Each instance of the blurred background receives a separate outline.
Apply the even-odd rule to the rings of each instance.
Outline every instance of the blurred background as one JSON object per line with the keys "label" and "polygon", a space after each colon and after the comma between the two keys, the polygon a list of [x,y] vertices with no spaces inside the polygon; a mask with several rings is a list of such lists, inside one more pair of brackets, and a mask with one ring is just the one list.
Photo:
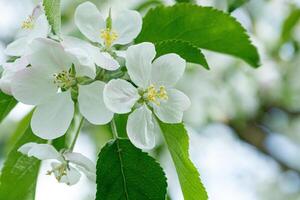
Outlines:
{"label": "blurred background", "polygon": [[[177,86],[192,99],[192,106],[185,115],[185,122],[189,128],[191,158],[197,167],[211,200],[300,200],[300,55],[299,49],[300,39],[300,0],[197,0],[198,5],[212,6],[232,14],[248,31],[254,44],[258,47],[261,58],[261,68],[254,69],[238,59],[220,54],[204,51],[211,69],[206,71],[202,66],[189,65],[183,78]],[[95,195],[95,185],[84,178],[77,185],[70,187],[57,183],[54,177],[46,176],[46,172],[50,164],[46,162],[42,166],[38,182],[37,193],[37,200],[93,200]],[[22,21],[31,13],[33,7],[39,1],[25,0],[0,0],[0,65],[7,59],[2,51],[5,46],[16,38]],[[74,150],[84,154],[96,162],[97,154],[101,148],[111,137],[105,126],[94,126],[86,123]],[[19,122],[29,120],[25,117],[32,108],[28,106],[20,104],[12,111],[7,119],[0,124],[0,167],[2,166],[10,145],[13,140],[12,135],[19,127]],[[105,14],[110,7],[116,11],[123,8],[138,9],[143,15],[152,7],[162,4],[173,5],[174,1],[152,0],[93,0]],[[175,170],[165,146],[161,142],[152,154],[161,162],[168,176],[168,190],[170,199],[175,200],[183,199]],[[74,25],[73,19],[74,9],[84,0],[62,0],[63,24],[63,33],[82,37]]]}

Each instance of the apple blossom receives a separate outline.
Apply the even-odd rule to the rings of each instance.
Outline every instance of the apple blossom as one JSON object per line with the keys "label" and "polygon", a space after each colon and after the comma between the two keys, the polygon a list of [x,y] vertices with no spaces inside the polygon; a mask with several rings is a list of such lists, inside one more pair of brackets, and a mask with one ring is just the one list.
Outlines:
{"label": "apple blossom", "polygon": [[81,85],[77,78],[84,77],[95,78],[95,66],[83,66],[71,55],[67,53],[59,43],[49,39],[35,39],[31,45],[31,53],[29,59],[31,66],[16,72],[13,78],[14,80],[11,85],[13,96],[19,101],[23,103],[36,106],[31,122],[31,126],[34,133],[38,136],[44,139],[55,139],[65,134],[74,116],[74,103],[72,97],[72,89],[78,90],[78,104],[80,112],[87,120],[94,124],[106,124],[112,119],[113,113],[106,108],[103,101],[102,93],[105,84],[100,81],[95,81],[88,85]]}
{"label": "apple blossom", "polygon": [[68,185],[73,185],[79,182],[81,175],[80,171],[87,176],[91,181],[95,182],[96,178],[96,167],[94,163],[89,159],[83,155],[79,153],[72,152],[66,151],[59,152],[52,146],[48,144],[41,144],[30,142],[32,143],[27,143],[22,146],[18,149],[19,152],[30,157],[34,157],[40,160],[54,160],[51,164],[52,169],[47,172],[47,175],[55,174],[54,175],[58,182],[67,184]]}
{"label": "apple blossom", "polygon": [[66,50],[78,57],[82,64],[94,63],[103,68],[109,70],[114,70],[118,69],[120,65],[114,58],[117,55],[122,55],[122,51],[113,51],[112,47],[117,44],[124,45],[130,43],[138,35],[141,30],[142,24],[142,20],[140,15],[137,11],[127,10],[121,11],[116,17],[112,17],[110,12],[106,20],[106,22],[101,13],[93,3],[89,2],[85,2],[77,7],[75,14],[75,24],[84,35],[92,42],[98,44],[98,46],[92,45],[82,40],[72,37],[64,37],[62,43]]}
{"label": "apple blossom", "polygon": [[138,88],[137,88],[127,81],[120,79],[111,80],[104,88],[104,101],[107,107],[113,112],[122,114],[131,112],[132,108],[135,110],[128,116],[127,129],[128,137],[137,147],[145,149],[150,149],[154,147],[155,143],[155,134],[160,131],[155,118],[152,114],[152,110],[158,118],[165,123],[178,123],[182,121],[183,113],[190,105],[190,100],[186,95],[178,90],[173,88],[176,83],[184,73],[186,62],[181,57],[173,53],[164,55],[156,59],[152,62],[156,54],[154,45],[150,43],[142,43],[128,48],[126,56],[126,64],[130,78]]}

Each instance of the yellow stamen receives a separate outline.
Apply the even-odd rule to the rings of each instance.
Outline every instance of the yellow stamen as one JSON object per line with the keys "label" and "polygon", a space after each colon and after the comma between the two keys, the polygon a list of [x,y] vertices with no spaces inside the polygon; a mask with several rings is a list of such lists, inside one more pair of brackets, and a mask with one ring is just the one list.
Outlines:
{"label": "yellow stamen", "polygon": [[22,22],[22,27],[21,25],[22,29],[33,29],[34,25],[34,19],[32,15],[30,15],[26,20]]}
{"label": "yellow stamen", "polygon": [[149,86],[146,91],[146,100],[150,102],[154,103],[159,106],[160,105],[160,101],[163,100],[168,100],[168,95],[166,90],[164,86],[160,86],[159,89],[156,89],[155,84],[154,86],[153,84]]}
{"label": "yellow stamen", "polygon": [[118,34],[114,31],[109,28],[105,28],[107,29],[101,30],[100,36],[104,41],[104,43],[106,47],[107,48],[111,47],[112,43],[118,38]]}
{"label": "yellow stamen", "polygon": [[53,75],[55,79],[54,82],[54,84],[56,84],[58,88],[64,89],[66,90],[70,88],[71,87],[76,84],[76,80],[74,76],[74,75],[71,74],[71,73],[64,70],[60,73],[56,74]]}

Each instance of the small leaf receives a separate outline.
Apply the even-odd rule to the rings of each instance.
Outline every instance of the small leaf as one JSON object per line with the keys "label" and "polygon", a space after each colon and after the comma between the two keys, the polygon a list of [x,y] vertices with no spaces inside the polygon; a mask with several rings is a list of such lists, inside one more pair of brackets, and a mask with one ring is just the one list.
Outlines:
{"label": "small leaf", "polygon": [[7,95],[0,91],[0,124],[1,122],[9,113],[15,106],[17,103],[17,101],[11,96]]}
{"label": "small leaf", "polygon": [[209,67],[204,55],[203,54],[200,49],[188,43],[188,42],[176,40],[167,40],[169,41],[164,41],[156,43],[156,48],[157,54],[156,56],[158,57],[165,54],[170,53],[175,53],[179,55],[183,58],[188,62],[192,63],[196,63],[202,65],[204,68],[209,69]]}
{"label": "small leaf", "polygon": [[61,34],[60,33],[61,25],[61,13],[60,4],[60,0],[43,0],[44,10],[45,10],[46,16],[51,27],[52,32],[57,35]]}
{"label": "small leaf", "polygon": [[298,23],[300,19],[300,9],[293,9],[289,15],[284,21],[281,34],[281,42],[283,43],[289,40],[293,31]]}
{"label": "small leaf", "polygon": [[101,150],[97,164],[97,189],[96,200],[117,200],[121,199],[130,200],[164,200],[166,197],[166,192],[167,184],[164,172],[156,161],[146,153],[135,147],[126,139],[117,139],[110,142]]}
{"label": "small leaf", "polygon": [[259,56],[256,48],[252,45],[246,32],[239,22],[228,14],[218,10],[208,7],[204,7],[185,3],[181,3],[173,6],[167,7],[160,6],[149,11],[144,18],[142,30],[135,42],[139,43],[148,41],[156,44],[160,42],[172,40],[178,40],[187,42],[196,47],[231,55],[242,59],[254,67],[259,67]]}
{"label": "small leaf", "polygon": [[228,11],[231,12],[232,12],[243,5],[249,1],[250,0],[228,0]]}
{"label": "small leaf", "polygon": [[7,159],[4,164],[0,178],[0,199],[11,200],[20,200],[18,199],[34,200],[36,183],[40,165],[40,161],[34,158],[30,158],[16,151],[24,144],[30,142],[34,142],[41,143],[45,141],[33,135],[33,134],[30,128],[28,128],[18,141],[15,146],[9,154]]}
{"label": "small leaf", "polygon": [[167,124],[159,122],[164,137],[176,168],[180,184],[182,189],[183,195],[185,200],[207,200],[208,198],[205,188],[201,182],[199,173],[196,168],[191,161],[189,157],[189,140],[188,135],[183,124]]}

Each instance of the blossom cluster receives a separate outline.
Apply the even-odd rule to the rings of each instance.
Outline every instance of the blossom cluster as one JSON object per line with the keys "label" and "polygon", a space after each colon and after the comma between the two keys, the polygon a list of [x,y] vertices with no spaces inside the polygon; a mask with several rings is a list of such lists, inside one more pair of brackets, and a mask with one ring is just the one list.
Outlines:
{"label": "blossom cluster", "polygon": [[[34,112],[31,120],[31,127],[34,134],[43,139],[52,140],[62,136],[66,133],[73,119],[76,107],[84,118],[92,124],[99,125],[107,124],[113,120],[114,114],[124,114],[129,113],[126,130],[129,138],[134,145],[143,149],[152,149],[155,145],[156,136],[160,131],[158,120],[167,123],[178,123],[182,122],[183,112],[190,106],[190,100],[185,94],[173,87],[184,73],[186,62],[179,55],[172,53],[157,57],[154,44],[146,42],[138,44],[132,44],[142,29],[142,19],[138,11],[126,10],[116,13],[110,11],[108,16],[104,17],[94,4],[86,1],[77,7],[74,18],[75,24],[86,40],[64,35],[60,35],[58,39],[51,34],[49,24],[41,6],[37,6],[29,17],[23,23],[20,38],[8,45],[4,53],[17,59],[12,62],[3,63],[3,72],[0,81],[0,87],[2,91],[12,96],[22,103],[35,106]],[[92,162],[83,155],[66,150],[58,153],[51,145],[45,144],[27,143],[18,150],[22,153],[43,160],[47,159],[58,160],[52,164],[52,169],[48,174],[54,174],[58,181],[71,185],[77,183],[80,177],[79,170],[93,180],[95,176],[95,172]]]}

